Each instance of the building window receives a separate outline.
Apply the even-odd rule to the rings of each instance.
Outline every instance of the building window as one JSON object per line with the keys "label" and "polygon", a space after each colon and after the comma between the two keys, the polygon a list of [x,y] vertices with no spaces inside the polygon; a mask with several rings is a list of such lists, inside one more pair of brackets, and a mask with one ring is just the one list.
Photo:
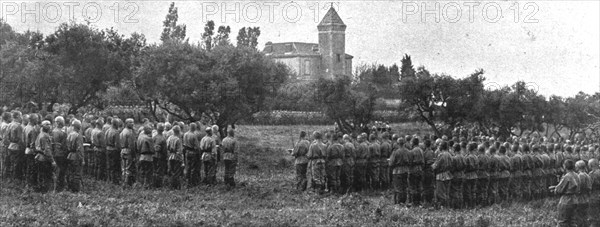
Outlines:
{"label": "building window", "polygon": [[310,70],[311,72],[310,65],[311,67],[310,63],[310,60],[305,60],[304,63],[304,74],[306,75],[310,75]]}
{"label": "building window", "polygon": [[341,54],[337,54],[337,62],[341,62]]}

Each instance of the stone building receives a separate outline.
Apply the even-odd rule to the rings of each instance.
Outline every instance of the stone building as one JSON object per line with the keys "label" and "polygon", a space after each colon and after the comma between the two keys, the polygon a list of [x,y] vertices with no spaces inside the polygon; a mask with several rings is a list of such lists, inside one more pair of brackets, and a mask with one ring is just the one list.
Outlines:
{"label": "stone building", "polygon": [[332,6],[328,11],[317,27],[318,29],[318,43],[285,42],[281,43],[266,42],[263,52],[268,56],[278,61],[286,64],[296,75],[299,80],[309,80],[316,79],[322,76],[326,78],[333,78],[334,75],[346,75],[350,76],[352,73],[352,62],[353,56],[345,53],[345,34],[346,26],[339,16],[335,9]]}

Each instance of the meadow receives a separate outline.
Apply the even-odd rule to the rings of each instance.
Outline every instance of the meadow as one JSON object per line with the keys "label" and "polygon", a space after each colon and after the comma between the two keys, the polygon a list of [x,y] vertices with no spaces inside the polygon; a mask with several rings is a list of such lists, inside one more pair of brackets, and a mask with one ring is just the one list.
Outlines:
{"label": "meadow", "polygon": [[[301,130],[308,131],[331,129],[333,126],[248,126],[240,125],[237,129],[237,136],[242,146],[239,156],[238,173],[236,177],[237,186],[231,190],[222,184],[215,186],[202,185],[192,189],[175,190],[161,189],[147,190],[139,188],[126,189],[106,183],[85,179],[83,193],[74,194],[69,192],[43,194],[33,193],[24,193],[21,187],[4,181],[0,187],[0,226],[555,226],[555,220],[557,199],[553,198],[525,203],[507,203],[469,210],[436,209],[415,207],[410,208],[393,205],[390,192],[370,192],[341,195],[319,195],[308,192],[297,192],[294,188],[294,173],[293,160],[287,152]],[[423,125],[412,123],[393,125],[394,130],[406,133],[428,132]],[[218,178],[221,183],[223,172],[220,168]]]}

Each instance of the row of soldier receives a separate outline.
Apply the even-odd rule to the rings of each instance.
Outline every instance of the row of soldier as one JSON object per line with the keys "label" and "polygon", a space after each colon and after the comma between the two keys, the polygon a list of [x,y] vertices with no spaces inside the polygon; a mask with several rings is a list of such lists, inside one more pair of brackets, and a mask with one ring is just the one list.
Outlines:
{"label": "row of soldier", "polygon": [[[173,127],[169,122],[153,124],[145,120],[139,130],[135,130],[133,119],[122,120],[118,118],[107,117],[107,124],[102,117],[95,118],[88,116],[82,122],[69,115],[67,122],[62,116],[47,115],[42,122],[41,115],[33,113],[22,116],[20,111],[4,112],[0,126],[0,150],[1,176],[18,183],[24,182],[28,189],[45,192],[53,188],[57,191],[68,189],[75,192],[81,191],[82,175],[128,187],[132,186],[136,181],[145,188],[154,187],[162,187],[165,183],[172,188],[179,189],[185,184],[189,187],[197,186],[201,180],[208,184],[216,183],[217,166],[222,159],[225,168],[224,180],[227,185],[234,186],[234,179],[237,163],[237,146],[233,129],[228,130],[226,139],[220,140],[217,126],[209,127],[202,133],[196,123],[189,124],[187,132],[183,133],[184,123],[176,122]],[[204,177],[200,172],[204,168]]]}
{"label": "row of soldier", "polygon": [[295,159],[298,189],[305,190],[310,179],[312,189],[320,193],[326,190],[339,193],[369,189],[370,190],[386,189],[393,184],[394,202],[420,206],[423,201],[428,204],[459,208],[481,206],[507,201],[518,201],[544,198],[550,195],[548,188],[556,183],[565,172],[562,165],[565,160],[584,161],[588,170],[597,169],[598,165],[592,162],[588,169],[587,164],[590,159],[599,159],[600,155],[597,145],[582,145],[569,141],[564,144],[541,138],[530,139],[513,137],[500,141],[492,137],[479,137],[454,139],[411,136],[401,137],[384,132],[379,134],[375,132],[370,135],[362,134],[355,138],[334,133],[326,133],[325,137],[319,132],[313,132],[313,142],[308,142],[306,132],[301,132],[300,139],[291,152]]}

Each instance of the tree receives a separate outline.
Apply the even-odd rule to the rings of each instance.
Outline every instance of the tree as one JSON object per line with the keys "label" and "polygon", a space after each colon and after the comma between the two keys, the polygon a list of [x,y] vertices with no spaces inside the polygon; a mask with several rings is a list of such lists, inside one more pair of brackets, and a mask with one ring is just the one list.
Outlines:
{"label": "tree", "polygon": [[205,120],[209,123],[219,125],[223,136],[228,126],[261,110],[265,105],[264,101],[278,86],[284,82],[288,72],[280,63],[276,63],[259,52],[253,49],[228,45],[216,47],[210,51],[204,49],[198,46],[185,43],[164,43],[149,47],[135,76],[135,83],[142,95],[151,98],[163,110],[180,119],[191,121]]}
{"label": "tree", "polygon": [[315,82],[316,91],[313,100],[321,105],[326,116],[333,120],[341,131],[345,133],[368,131],[367,126],[373,117],[373,113],[375,104],[376,96],[372,93],[370,93],[352,85],[351,80],[348,76],[338,75],[332,80],[321,78]]}
{"label": "tree", "polygon": [[229,38],[230,30],[231,30],[229,26],[219,26],[216,37],[215,36],[216,45],[229,45],[231,44]]}
{"label": "tree", "polygon": [[407,54],[405,54],[401,61],[401,66],[400,77],[401,79],[414,77],[415,75],[415,71],[413,66],[412,63],[411,57]]}
{"label": "tree", "polygon": [[257,49],[256,48],[258,44],[258,38],[260,35],[260,28],[258,27],[244,27],[239,30],[237,38],[237,46],[242,46],[251,47],[255,49]]}
{"label": "tree", "polygon": [[215,24],[214,21],[210,20],[205,24],[204,29],[204,33],[202,34],[202,38],[204,46],[205,49],[209,51],[212,49],[213,45],[213,40],[214,28]]}
{"label": "tree", "polygon": [[175,6],[174,2],[172,2],[169,8],[168,13],[163,24],[163,31],[160,39],[162,42],[173,41],[183,41],[186,36],[186,24],[180,25],[177,24],[178,18],[178,10]]}

